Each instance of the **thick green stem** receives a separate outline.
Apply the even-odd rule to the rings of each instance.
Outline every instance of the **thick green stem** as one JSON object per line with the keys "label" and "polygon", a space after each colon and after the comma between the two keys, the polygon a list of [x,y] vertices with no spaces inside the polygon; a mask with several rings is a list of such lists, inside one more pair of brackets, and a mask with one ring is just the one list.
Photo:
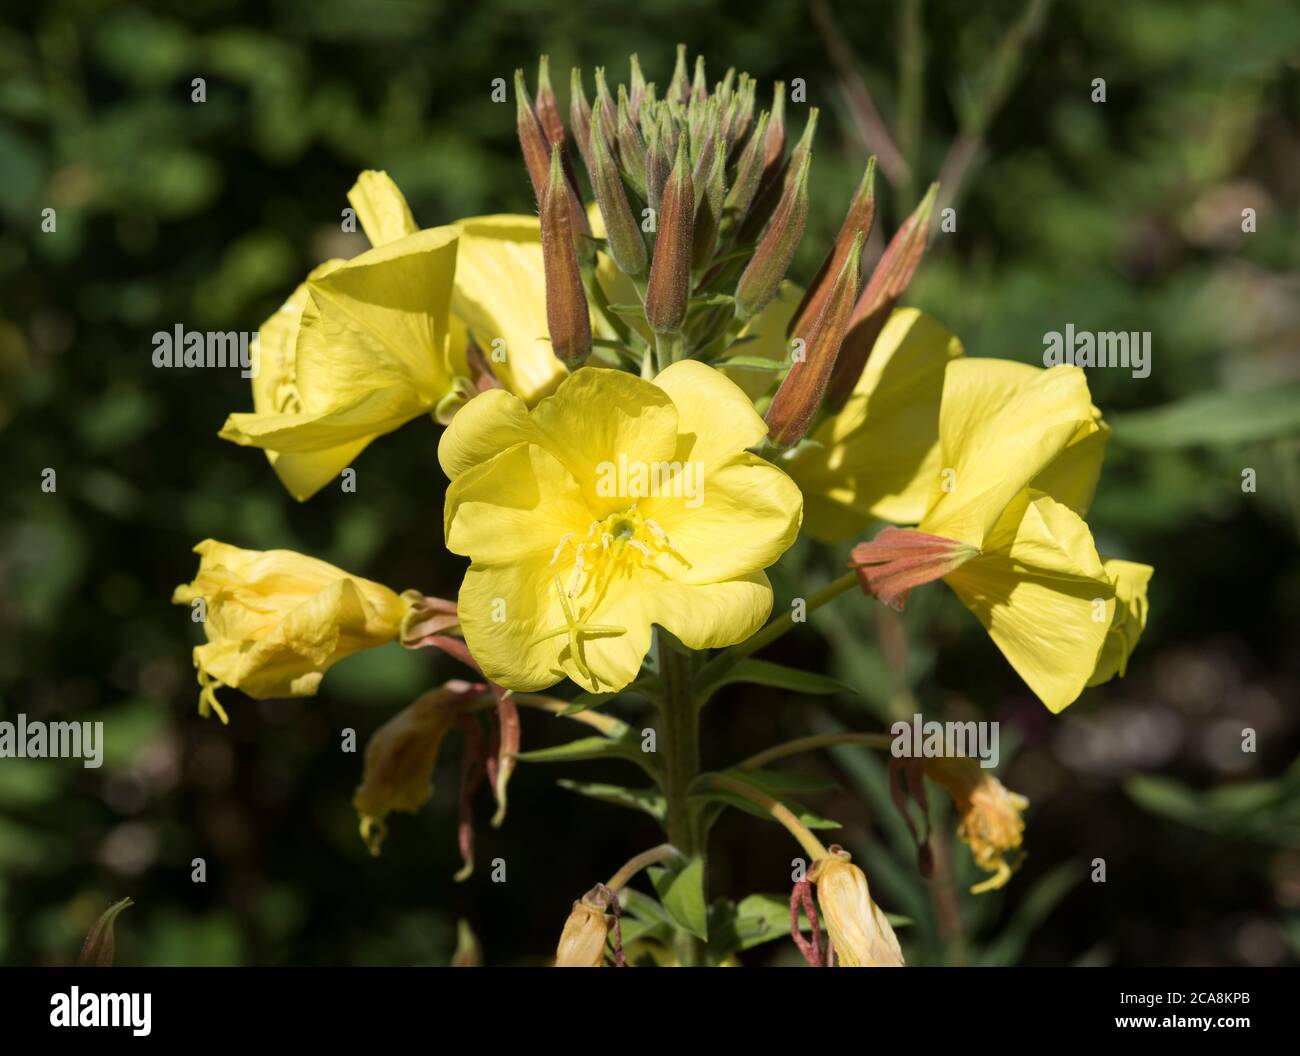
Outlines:
{"label": "thick green stem", "polygon": [[659,673],[663,691],[660,707],[661,718],[658,747],[662,766],[662,783],[666,805],[666,828],[670,843],[689,857],[696,851],[691,830],[687,798],[689,788],[699,770],[698,705],[691,691],[689,658],[661,637],[659,644]]}

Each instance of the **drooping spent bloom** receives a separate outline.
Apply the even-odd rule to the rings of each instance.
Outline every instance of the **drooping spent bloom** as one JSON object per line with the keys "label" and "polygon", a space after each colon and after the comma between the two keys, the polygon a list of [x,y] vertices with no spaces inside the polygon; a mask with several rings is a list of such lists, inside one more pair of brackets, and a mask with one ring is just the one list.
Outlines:
{"label": "drooping spent bloom", "polygon": [[656,623],[696,650],[743,642],[771,612],[772,591],[764,572],[794,541],[802,517],[799,491],[783,472],[745,449],[765,436],[766,427],[743,392],[714,369],[695,361],[680,361],[648,381],[617,371],[584,367],[533,409],[503,390],[489,390],[467,403],[441,440],[439,460],[452,482],[446,498],[445,531],[448,549],[472,559],[457,601],[460,626],[470,650],[486,676],[509,689],[536,691],[567,676],[595,693],[623,688],[637,676]]}
{"label": "drooping spent bloom", "polygon": [[968,757],[928,758],[924,764],[926,776],[942,785],[951,795],[958,820],[957,835],[970,849],[976,865],[993,876],[971,887],[971,892],[976,894],[1000,888],[1006,884],[1019,861],[1024,829],[1023,813],[1030,804],[1025,797],[1009,790],[975,760]]}
{"label": "drooping spent bloom", "polygon": [[840,967],[901,967],[904,963],[901,948],[886,915],[872,899],[865,874],[842,848],[831,846],[829,855],[814,862],[808,872],[808,877],[815,885],[818,904]]}
{"label": "drooping spent bloom", "polygon": [[251,551],[208,539],[193,548],[202,560],[194,581],[176,587],[172,600],[179,605],[201,602],[206,643],[194,648],[193,657],[201,690],[199,710],[204,717],[214,710],[224,724],[228,718],[217,700],[215,691],[222,686],[236,688],[256,699],[314,696],[325,671],[346,656],[396,640],[410,604],[383,585],[350,574],[325,562],[287,550]]}
{"label": "drooping spent bloom", "polygon": [[585,899],[575,901],[565,924],[557,947],[555,967],[566,968],[600,968],[604,962],[606,944],[613,918],[604,907],[593,902],[593,897],[590,893]]}
{"label": "drooping spent bloom", "polygon": [[353,798],[353,804],[359,816],[360,832],[371,854],[378,854],[386,832],[386,816],[392,812],[415,813],[429,801],[433,792],[432,774],[447,734],[456,727],[461,716],[476,705],[491,698],[485,684],[454,680],[423,695],[376,730],[367,743],[362,781]]}

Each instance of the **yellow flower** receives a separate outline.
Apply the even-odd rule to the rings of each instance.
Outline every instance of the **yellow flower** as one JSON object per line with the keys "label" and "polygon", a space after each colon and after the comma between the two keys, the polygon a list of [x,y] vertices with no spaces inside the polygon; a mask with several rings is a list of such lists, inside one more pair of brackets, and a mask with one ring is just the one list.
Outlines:
{"label": "yellow flower", "polygon": [[263,448],[284,485],[299,501],[308,498],[340,473],[372,440],[445,403],[443,416],[466,394],[464,349],[450,346],[450,310],[459,228],[418,229],[400,192],[384,172],[363,172],[348,195],[374,248],[349,261],[330,261],[316,269],[263,328],[258,347],[257,374],[253,381],[254,412],[230,414],[219,435],[238,444]]}
{"label": "yellow flower", "polygon": [[459,593],[458,612],[466,644],[488,678],[514,690],[536,690],[568,676],[590,691],[620,690],[635,678],[650,644],[652,624],[667,628],[690,649],[716,648],[743,641],[761,626],[771,610],[772,591],[764,572],[795,540],[801,518],[801,495],[786,474],[744,449],[762,440],[767,428],[743,393],[716,370],[686,359],[672,365],[651,382],[617,371],[583,367],[533,410],[502,389],[485,392],[465,405],[443,436],[438,457],[450,479],[444,520],[447,547],[472,561]]}
{"label": "yellow flower", "polygon": [[593,968],[602,966],[611,917],[600,908],[582,900],[574,902],[571,912],[565,923],[557,949],[555,967]]}
{"label": "yellow flower", "polygon": [[1114,584],[1117,598],[1114,615],[1093,675],[1088,684],[1094,686],[1108,681],[1116,674],[1124,677],[1128,658],[1137,643],[1146,624],[1148,608],[1147,588],[1154,571],[1153,566],[1116,559],[1105,560],[1104,568]]}
{"label": "yellow flower", "polygon": [[503,386],[531,406],[554,390],[568,373],[563,363],[553,354],[548,336],[543,262],[540,238],[540,223],[537,216],[497,215],[459,220],[460,239],[452,304],[454,341],[460,349],[471,336],[482,352],[490,370]]}
{"label": "yellow flower", "polygon": [[956,359],[947,366],[939,425],[939,470],[932,484],[928,507],[915,532],[886,529],[873,541],[854,548],[854,561],[869,591],[899,608],[910,589],[941,576],[982,623],[1001,652],[1050,711],[1059,712],[1075,700],[1092,677],[1115,615],[1116,589],[1096,551],[1090,531],[1082,519],[1096,487],[1107,430],[1090,398],[1082,369],[1062,365],[1046,370],[999,359]]}
{"label": "yellow flower", "polygon": [[981,893],[1004,886],[1012,874],[1013,866],[1006,857],[1021,848],[1024,829],[1023,812],[1030,805],[1026,797],[1010,791],[994,776],[972,759],[955,757],[926,760],[925,768],[926,775],[944,786],[952,797],[958,818],[957,836],[969,846],[976,865],[993,876],[971,887],[972,893]]}
{"label": "yellow flower", "polygon": [[206,644],[194,648],[193,656],[201,687],[200,714],[215,711],[223,723],[228,717],[216,698],[216,689],[228,685],[256,698],[314,696],[325,671],[349,654],[395,641],[408,606],[396,593],[381,585],[347,573],[323,561],[285,550],[248,551],[209,539],[193,548],[202,557],[196,579],[175,589],[172,600],[178,604],[203,603]]}
{"label": "yellow flower", "polygon": [[386,832],[385,817],[392,811],[415,813],[432,797],[432,775],[444,739],[467,709],[488,696],[485,686],[454,680],[423,695],[376,730],[367,744],[362,782],[354,795],[353,804],[360,818],[360,832],[371,853],[378,854]]}
{"label": "yellow flower", "polygon": [[815,861],[807,876],[815,884],[818,904],[840,967],[901,967],[904,963],[900,945],[886,916],[871,898],[865,873],[849,860],[849,855],[840,848],[833,846],[828,857]]}

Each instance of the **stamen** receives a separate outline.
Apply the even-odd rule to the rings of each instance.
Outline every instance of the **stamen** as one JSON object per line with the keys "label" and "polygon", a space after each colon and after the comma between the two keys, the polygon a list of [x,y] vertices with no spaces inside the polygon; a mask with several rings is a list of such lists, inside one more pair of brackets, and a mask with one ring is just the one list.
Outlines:
{"label": "stamen", "polygon": [[563,535],[555,549],[549,564],[554,565],[558,560],[561,553],[566,545],[573,537],[575,533],[569,532]]}

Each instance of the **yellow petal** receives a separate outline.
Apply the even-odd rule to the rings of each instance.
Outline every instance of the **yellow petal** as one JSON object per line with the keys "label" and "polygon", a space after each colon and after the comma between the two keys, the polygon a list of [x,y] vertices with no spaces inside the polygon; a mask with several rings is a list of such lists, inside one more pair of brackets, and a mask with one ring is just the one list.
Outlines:
{"label": "yellow petal", "polygon": [[645,588],[655,623],[667,629],[687,647],[696,650],[726,647],[746,640],[766,622],[772,611],[773,593],[765,572],[758,571],[738,578],[715,583],[691,585],[670,581],[651,584]]}
{"label": "yellow petal", "polygon": [[699,361],[687,359],[670,365],[653,379],[654,384],[668,394],[677,410],[679,435],[686,443],[679,445],[674,459],[702,461],[707,468],[727,460],[741,451],[758,443],[767,435],[767,426],[743,390],[719,371]]}
{"label": "yellow petal", "polygon": [[940,468],[938,440],[940,405],[946,367],[963,352],[959,340],[929,316],[910,308],[896,310],[887,321],[850,399],[840,411],[813,431],[812,443],[796,449],[792,457],[780,463],[805,493],[808,534],[824,542],[837,542],[861,532],[875,518],[902,524],[916,524],[923,515]]}
{"label": "yellow petal", "polygon": [[674,577],[686,584],[711,583],[731,579],[753,570],[770,567],[793,543],[802,520],[802,498],[796,484],[783,472],[757,456],[744,451],[727,462],[707,468],[697,497],[664,497],[642,501],[641,508],[666,534],[669,546],[684,562]]}
{"label": "yellow petal", "polygon": [[405,198],[385,171],[367,170],[362,172],[348,194],[349,201],[355,210],[367,237],[373,247],[378,247],[414,234],[418,229]]}
{"label": "yellow petal", "polygon": [[555,393],[538,404],[532,413],[532,424],[543,436],[548,450],[555,454],[581,486],[594,516],[600,517],[626,507],[628,497],[608,494],[602,482],[607,479],[609,467],[617,464],[619,456],[647,464],[672,462],[677,448],[678,413],[669,395],[654,384],[622,371],[585,367],[571,375]]}
{"label": "yellow petal", "polygon": [[1128,657],[1136,646],[1145,627],[1148,609],[1147,589],[1154,570],[1150,565],[1114,559],[1105,561],[1104,568],[1115,587],[1117,601],[1113,619],[1089,686],[1102,684],[1116,675],[1125,676]]}
{"label": "yellow petal", "polygon": [[529,420],[528,408],[520,398],[502,389],[490,389],[473,398],[460,409],[440,438],[438,450],[439,463],[449,479],[454,480],[468,470],[485,462],[500,451],[537,435]]}
{"label": "yellow petal", "polygon": [[540,240],[540,223],[536,216],[499,215],[470,218],[459,222],[461,236],[452,311],[468,327],[501,384],[531,405],[555,390],[568,371],[551,350],[545,305],[545,283]]}
{"label": "yellow petal", "polygon": [[919,526],[922,530],[980,547],[1011,501],[1057,458],[1080,433],[1094,424],[1093,409],[1083,370],[1061,365],[1047,370],[1005,360],[964,358],[953,361],[946,370],[940,417],[940,475],[932,483],[931,504]]}
{"label": "yellow petal", "polygon": [[966,606],[975,614],[1014,669],[1050,710],[1056,714],[1075,700],[1091,677],[1113,616],[1116,592],[1097,555],[1088,527],[1075,513],[1041,492],[1024,492],[1007,509],[1004,516],[990,534],[990,547],[944,578]]}
{"label": "yellow petal", "polygon": [[458,615],[466,643],[485,676],[498,684],[520,691],[536,691],[553,685],[565,676],[557,658],[567,641],[561,636],[542,639],[542,635],[563,623],[558,597],[554,594],[547,557],[535,557],[529,560],[478,567],[472,565],[465,574],[458,596]]}

